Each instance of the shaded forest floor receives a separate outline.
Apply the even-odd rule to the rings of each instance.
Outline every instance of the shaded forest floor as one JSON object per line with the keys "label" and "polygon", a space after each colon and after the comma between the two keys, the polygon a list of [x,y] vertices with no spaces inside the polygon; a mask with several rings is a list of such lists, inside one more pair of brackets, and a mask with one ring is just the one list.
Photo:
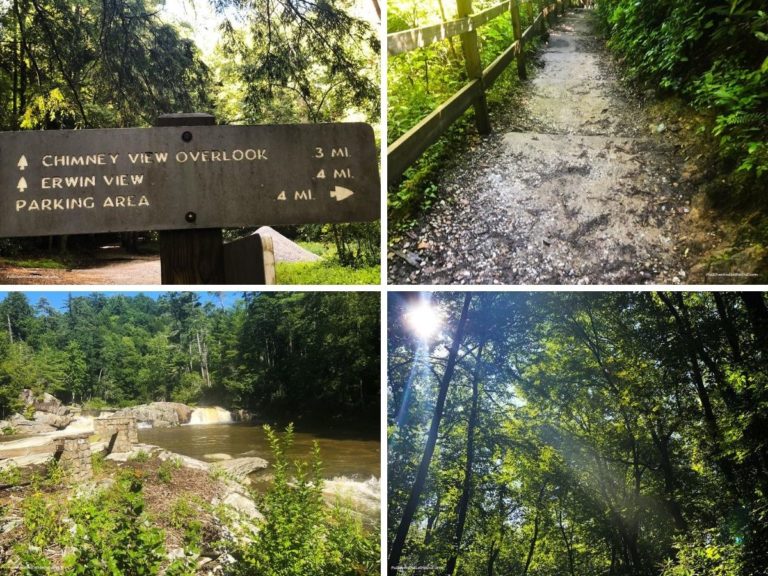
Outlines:
{"label": "shaded forest floor", "polygon": [[407,236],[390,246],[389,275],[390,283],[457,284],[668,284],[757,282],[750,263],[725,257],[714,263],[708,255],[726,243],[725,232],[718,228],[699,193],[704,176],[703,155],[687,134],[684,117],[669,119],[659,110],[620,84],[614,63],[596,34],[593,13],[581,10],[561,18],[537,58],[535,77],[525,84],[520,101],[497,114],[494,133],[472,146],[440,180],[440,191],[444,199]]}

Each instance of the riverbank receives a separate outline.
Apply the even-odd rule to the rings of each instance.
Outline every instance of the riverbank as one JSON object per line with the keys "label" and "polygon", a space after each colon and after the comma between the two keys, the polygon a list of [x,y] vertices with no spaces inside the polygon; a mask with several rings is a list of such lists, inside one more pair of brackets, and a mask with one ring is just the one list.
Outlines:
{"label": "riverbank", "polygon": [[[22,574],[34,562],[46,574],[68,573],[66,567],[89,550],[103,560],[110,552],[91,550],[96,544],[88,530],[104,529],[100,522],[116,522],[125,533],[134,539],[144,530],[137,547],[148,539],[154,542],[151,550],[144,550],[148,561],[154,557],[157,571],[141,572],[148,574],[185,574],[190,575],[227,574],[253,541],[260,528],[271,519],[260,512],[263,505],[269,511],[272,492],[258,494],[249,488],[249,474],[255,469],[265,469],[268,463],[256,457],[223,460],[213,464],[167,451],[157,446],[138,444],[128,453],[92,456],[93,476],[89,482],[71,484],[64,469],[49,462],[24,471],[7,469],[0,474],[0,566],[9,575]],[[324,515],[340,514],[344,524],[336,527],[377,541],[379,486],[376,478],[364,483],[337,478],[322,485]],[[132,516],[119,519],[129,500]],[[299,474],[297,492],[305,491]],[[91,510],[80,525],[82,510]],[[112,520],[101,518],[105,514],[112,514]],[[300,525],[304,517],[293,520]]]}

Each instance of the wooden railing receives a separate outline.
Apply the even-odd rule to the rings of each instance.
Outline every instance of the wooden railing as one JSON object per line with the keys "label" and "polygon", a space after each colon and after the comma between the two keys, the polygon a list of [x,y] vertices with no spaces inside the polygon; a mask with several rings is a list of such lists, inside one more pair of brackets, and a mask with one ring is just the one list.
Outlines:
{"label": "wooden railing", "polygon": [[[392,185],[398,182],[407,168],[413,164],[470,106],[474,107],[476,128],[482,134],[488,134],[491,130],[485,94],[495,81],[513,60],[517,61],[518,76],[522,79],[526,78],[524,47],[536,31],[542,31],[558,13],[563,14],[572,0],[508,0],[472,15],[471,0],[457,0],[458,18],[451,21],[390,34],[387,37],[387,51],[390,56],[424,48],[429,45],[454,36],[460,36],[466,70],[469,82],[387,148],[388,184]],[[515,41],[486,68],[482,68],[477,39],[477,29],[505,13],[511,13]],[[526,30],[521,32],[520,5],[525,5],[531,24]]]}

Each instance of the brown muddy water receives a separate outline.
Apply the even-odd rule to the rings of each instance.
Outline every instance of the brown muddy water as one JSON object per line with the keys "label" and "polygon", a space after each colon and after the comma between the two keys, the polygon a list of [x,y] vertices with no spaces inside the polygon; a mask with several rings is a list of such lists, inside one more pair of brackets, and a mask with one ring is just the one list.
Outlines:
{"label": "brown muddy water", "polygon": [[[258,456],[271,463],[274,459],[269,448],[266,436],[261,426],[241,424],[208,424],[202,425],[143,429],[139,429],[139,442],[156,445],[172,452],[207,461],[213,461],[205,455],[218,454],[227,454],[233,457],[248,456]],[[322,433],[294,432],[294,446],[286,453],[290,460],[309,458],[314,441],[318,441],[323,467],[323,476],[327,479],[342,477],[363,481],[372,477],[380,478],[380,442],[376,440],[363,440],[347,435]]]}

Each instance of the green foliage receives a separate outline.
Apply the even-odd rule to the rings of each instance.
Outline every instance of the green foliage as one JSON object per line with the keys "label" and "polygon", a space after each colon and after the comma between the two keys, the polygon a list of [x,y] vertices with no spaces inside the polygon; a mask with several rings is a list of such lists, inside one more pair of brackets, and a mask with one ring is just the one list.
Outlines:
{"label": "green foliage", "polygon": [[0,9],[0,58],[9,65],[0,69],[0,89],[4,95],[0,109],[0,125],[7,129],[38,129],[120,127],[151,124],[158,115],[168,112],[208,110],[209,73],[192,41],[181,37],[177,29],[158,20],[154,4],[141,0],[117,0],[107,3],[88,0],[74,4],[55,2],[20,2]]}
{"label": "green foliage", "polygon": [[130,574],[138,576],[156,576],[165,557],[164,536],[161,530],[151,526],[144,512],[141,478],[131,471],[127,471],[118,478],[112,488],[93,497],[74,501],[71,506],[70,515],[77,527],[71,545],[75,550],[64,559],[64,565],[70,575],[86,575]]}
{"label": "green foliage", "polygon": [[245,29],[240,29],[227,20],[224,26],[226,40],[219,47],[223,58],[229,62],[220,71],[226,76],[234,73],[242,83],[242,105],[234,110],[237,122],[244,120],[257,123],[295,121],[325,122],[342,119],[357,110],[373,121],[378,119],[379,97],[378,66],[379,42],[377,33],[368,23],[349,14],[346,2],[327,0],[320,3],[254,0],[239,1],[221,0],[213,3],[227,18],[234,17],[245,23]]}
{"label": "green foliage", "polygon": [[293,428],[290,424],[281,437],[266,425],[265,429],[272,453],[273,483],[263,499],[262,509],[266,519],[257,532],[252,543],[237,551],[233,574],[240,575],[260,574],[266,576],[318,576],[327,574],[352,575],[379,574],[377,536],[366,536],[359,524],[349,517],[329,513],[322,499],[323,483],[319,447],[315,444],[310,461],[289,463],[285,454],[293,445]]}
{"label": "green foliage", "polygon": [[149,461],[150,457],[149,453],[143,450],[140,450],[131,455],[130,461],[137,463],[145,463]]}
{"label": "green foliage", "polygon": [[[545,575],[614,574],[618,576],[762,575],[767,564],[768,475],[762,466],[768,418],[768,379],[763,366],[768,347],[768,295],[760,293],[485,293],[472,295],[464,332],[457,329],[465,294],[438,292],[427,297],[444,315],[443,331],[431,341],[418,341],[403,318],[417,299],[396,295],[389,302],[388,503],[390,542],[395,542],[411,494],[418,495],[418,504],[408,528],[400,566],[450,566],[449,559],[458,558],[458,574],[514,574]],[[423,486],[416,483],[439,391],[446,390],[446,402],[439,421],[437,441]],[[445,368],[457,338],[457,368],[449,378]],[[457,538],[460,503],[468,501],[463,529]],[[472,419],[473,397],[479,404]]]}
{"label": "green foliage", "polygon": [[91,457],[91,462],[92,468],[94,475],[98,475],[104,471],[106,461],[105,459],[106,457],[104,452],[92,452]]}
{"label": "green foliage", "polygon": [[22,477],[20,468],[14,463],[11,463],[0,469],[0,485],[17,486],[21,481]]}
{"label": "green foliage", "polygon": [[[202,303],[197,293],[170,292],[156,300],[145,296],[71,295],[64,311],[54,309],[43,299],[33,310],[23,293],[12,293],[0,302],[0,317],[9,318],[14,342],[9,341],[7,328],[0,330],[0,418],[6,418],[21,408],[18,397],[23,388],[51,392],[65,403],[80,402],[90,410],[171,399],[237,408],[258,408],[261,413],[280,419],[290,411],[291,417],[347,418],[347,422],[376,426],[369,416],[378,414],[378,360],[379,314],[378,294],[336,293],[249,293],[229,306],[212,302]],[[337,267],[331,270],[375,283],[379,281],[379,268],[356,270]]]}
{"label": "green foliage", "polygon": [[181,469],[182,463],[179,458],[174,457],[167,460],[162,461],[157,471],[157,476],[160,481],[166,484],[171,484],[173,477],[173,471]]}
{"label": "green foliage", "polygon": [[276,267],[276,277],[279,284],[296,285],[362,285],[379,284],[381,280],[381,267],[377,265],[359,268],[350,268],[330,261],[324,260],[316,262],[277,262]]}
{"label": "green foliage", "polygon": [[[703,3],[693,0],[677,0],[666,2],[636,2],[632,0],[607,0],[597,5],[611,47],[621,56],[631,77],[655,87],[688,97],[698,109],[711,111],[714,118],[712,133],[718,140],[722,158],[749,179],[754,190],[764,188],[768,171],[768,155],[765,138],[768,125],[768,66],[765,54],[768,44],[768,18],[762,0],[744,0]],[[761,200],[759,193],[752,198]]]}
{"label": "green foliage", "polygon": [[60,503],[51,502],[43,493],[36,492],[26,498],[22,504],[23,516],[23,525],[27,535],[25,541],[33,546],[43,548],[54,542],[60,540],[65,533],[66,528],[62,523],[62,508]]}
{"label": "green foliage", "polygon": [[667,561],[662,572],[662,576],[695,576],[701,574],[713,576],[733,576],[741,573],[743,547],[733,540],[729,542],[723,540],[722,536],[713,530],[704,533],[677,538],[675,544],[676,558]]}

